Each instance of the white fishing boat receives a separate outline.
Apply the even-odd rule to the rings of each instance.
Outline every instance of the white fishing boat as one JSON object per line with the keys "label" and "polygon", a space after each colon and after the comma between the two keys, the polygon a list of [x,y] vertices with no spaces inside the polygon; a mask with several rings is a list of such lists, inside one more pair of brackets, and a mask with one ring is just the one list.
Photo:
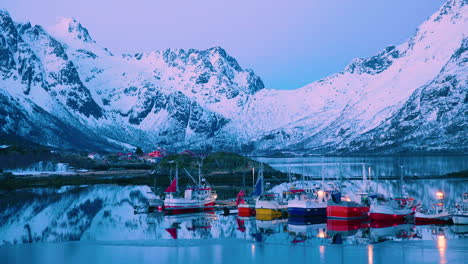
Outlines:
{"label": "white fishing boat", "polygon": [[[165,190],[164,209],[167,213],[171,213],[175,214],[180,213],[187,213],[201,211],[213,210],[217,197],[216,193],[202,176],[200,170],[199,173],[199,179],[198,183],[192,186],[188,186],[185,190],[182,197],[179,191],[178,180],[178,167],[176,164],[176,174],[174,179],[169,187]],[[192,176],[186,171],[190,178],[195,182]]]}
{"label": "white fishing boat", "polygon": [[457,224],[464,225],[468,224],[468,193],[464,193],[462,202],[456,204],[455,208],[456,208],[454,213],[453,216],[453,220],[454,224]]}
{"label": "white fishing boat", "polygon": [[405,219],[414,217],[415,211],[414,213],[412,204],[414,200],[413,198],[386,198],[382,199],[377,199],[372,201],[370,208],[369,213],[371,220],[382,221],[389,221],[387,220],[396,221],[405,220]]}
{"label": "white fishing boat", "polygon": [[421,206],[416,206],[415,219],[416,224],[420,225],[429,224],[444,224],[448,223],[452,221],[452,217],[449,211],[445,207],[443,201],[444,196],[443,192],[438,191],[436,195],[439,201],[435,204],[429,210]]}

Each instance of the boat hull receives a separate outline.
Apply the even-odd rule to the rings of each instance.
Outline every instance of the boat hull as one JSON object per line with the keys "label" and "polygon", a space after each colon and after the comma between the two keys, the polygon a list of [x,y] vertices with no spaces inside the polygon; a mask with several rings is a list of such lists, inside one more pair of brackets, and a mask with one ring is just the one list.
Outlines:
{"label": "boat hull", "polygon": [[256,213],[255,206],[251,205],[241,204],[238,207],[238,215],[242,217],[248,217],[255,216]]}
{"label": "boat hull", "polygon": [[357,203],[353,202],[342,201],[339,203],[329,202],[327,206],[326,211],[327,218],[334,219],[364,219],[368,217],[369,207],[367,206],[363,206]]}
{"label": "boat hull", "polygon": [[419,212],[415,212],[415,222],[417,225],[438,224],[447,224],[452,222],[452,218],[449,214],[448,212],[444,213],[436,214],[424,214]]}
{"label": "boat hull", "polygon": [[267,216],[278,217],[282,217],[285,213],[285,211],[283,210],[278,209],[262,208],[256,208],[255,211],[256,216]]}
{"label": "boat hull", "polygon": [[376,221],[400,221],[414,217],[415,212],[410,209],[403,208],[401,209],[396,209],[391,206],[387,205],[372,205],[371,207],[369,217],[370,215],[371,220]]}
{"label": "boat hull", "polygon": [[468,225],[468,215],[454,215],[453,218],[453,223],[459,225]]}
{"label": "boat hull", "polygon": [[269,215],[277,217],[279,217],[287,215],[287,206],[286,204],[282,204],[277,201],[257,201],[255,206],[256,216],[261,215]]}
{"label": "boat hull", "polygon": [[318,208],[306,208],[292,207],[288,207],[287,210],[289,216],[299,216],[303,217],[320,216],[326,216],[327,212],[326,207]]}
{"label": "boat hull", "polygon": [[180,204],[180,203],[176,205],[168,204],[164,206],[165,213],[168,214],[177,214],[192,213],[196,212],[213,211],[214,209],[215,201],[211,201],[213,202],[201,203],[188,203],[181,205]]}

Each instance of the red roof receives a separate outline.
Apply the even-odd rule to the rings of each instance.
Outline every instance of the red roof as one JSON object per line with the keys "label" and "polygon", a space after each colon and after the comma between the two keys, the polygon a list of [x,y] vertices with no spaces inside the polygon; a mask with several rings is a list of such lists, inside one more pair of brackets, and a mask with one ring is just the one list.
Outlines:
{"label": "red roof", "polygon": [[161,157],[161,158],[165,156],[166,155],[161,152],[162,151],[155,150],[157,151],[154,151],[148,154],[148,156],[153,157]]}

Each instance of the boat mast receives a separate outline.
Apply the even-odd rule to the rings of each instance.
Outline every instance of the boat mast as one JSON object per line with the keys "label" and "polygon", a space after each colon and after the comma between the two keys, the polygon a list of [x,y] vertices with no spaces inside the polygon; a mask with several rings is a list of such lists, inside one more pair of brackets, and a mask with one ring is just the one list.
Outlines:
{"label": "boat mast", "polygon": [[265,182],[263,174],[263,163],[260,163],[260,166],[258,179],[261,179],[262,181],[262,185],[261,194],[263,194],[265,190]]}
{"label": "boat mast", "polygon": [[176,163],[175,180],[176,178],[176,190],[177,194],[179,192],[178,177],[178,163]]}
{"label": "boat mast", "polygon": [[252,167],[252,180],[253,178],[252,183],[252,190],[256,189],[255,188],[255,168],[253,164]]}
{"label": "boat mast", "polygon": [[201,162],[199,162],[198,165],[198,184],[200,188],[201,185]]}
{"label": "boat mast", "polygon": [[304,174],[305,174],[304,163],[304,159],[302,156],[302,174],[301,179],[302,183],[302,187],[305,188],[305,181],[304,183],[305,179]]}
{"label": "boat mast", "polygon": [[368,185],[366,173],[365,164],[366,163],[362,163],[362,172],[363,182],[364,188],[364,192],[367,192],[368,190]]}
{"label": "boat mast", "polygon": [[323,155],[321,161],[322,165],[321,163],[322,168],[321,173],[322,178],[321,189],[324,190],[325,186],[324,188],[325,184],[324,186],[325,169],[324,166]]}

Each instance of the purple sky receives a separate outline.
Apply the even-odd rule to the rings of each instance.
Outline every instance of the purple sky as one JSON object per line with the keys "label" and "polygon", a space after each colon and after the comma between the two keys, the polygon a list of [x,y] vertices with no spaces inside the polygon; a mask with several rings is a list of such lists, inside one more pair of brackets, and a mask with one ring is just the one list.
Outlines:
{"label": "purple sky", "polygon": [[86,27],[95,40],[115,53],[148,51],[169,48],[190,48],[205,49],[219,44],[244,67],[251,68],[263,79],[267,87],[278,89],[295,89],[333,73],[340,71],[354,58],[371,56],[387,46],[401,43],[411,36],[419,24],[438,9],[444,0],[394,0],[390,1],[370,0],[186,0],[56,0],[2,0],[0,7],[6,8],[16,21],[30,21],[34,24],[40,24],[46,27],[54,24],[59,16],[74,17]]}

